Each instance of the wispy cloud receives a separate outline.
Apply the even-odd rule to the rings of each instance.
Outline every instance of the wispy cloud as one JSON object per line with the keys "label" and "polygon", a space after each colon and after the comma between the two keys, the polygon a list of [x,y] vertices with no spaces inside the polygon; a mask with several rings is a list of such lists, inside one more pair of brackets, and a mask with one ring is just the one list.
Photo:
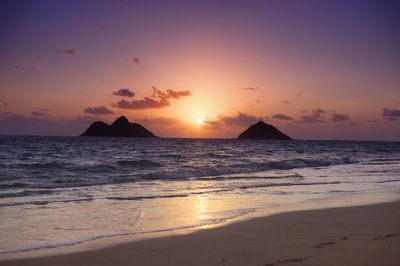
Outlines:
{"label": "wispy cloud", "polygon": [[318,108],[311,111],[315,114],[320,114],[318,115],[328,113],[329,111],[319,108]]}
{"label": "wispy cloud", "polygon": [[140,63],[140,59],[137,57],[136,57],[132,59],[132,62],[135,63]]}
{"label": "wispy cloud", "polygon": [[118,90],[114,92],[113,91],[113,95],[124,97],[134,97],[135,95],[135,93],[128,88],[123,88]]}
{"label": "wispy cloud", "polygon": [[78,50],[74,48],[70,48],[66,49],[58,50],[57,53],[59,53],[64,54],[69,56],[73,56],[77,54]]}
{"label": "wispy cloud", "polygon": [[15,64],[14,69],[22,71],[26,71],[29,72],[34,71],[34,67],[30,66],[26,66],[16,65]]}
{"label": "wispy cloud", "polygon": [[273,114],[272,119],[279,120],[293,120],[293,118],[284,114],[281,114],[279,113],[274,115]]}
{"label": "wispy cloud", "polygon": [[253,87],[250,86],[246,87],[242,87],[239,89],[251,91],[258,90],[258,88],[257,87]]}
{"label": "wispy cloud", "polygon": [[397,121],[400,120],[400,109],[383,109],[382,115],[385,119],[393,121]]}
{"label": "wispy cloud", "polygon": [[291,104],[293,102],[286,100],[285,101],[284,99],[283,104]]}
{"label": "wispy cloud", "polygon": [[236,115],[236,116],[231,117],[227,116],[223,117],[220,118],[222,122],[229,126],[248,126],[257,122],[262,119],[261,117],[257,117],[252,115],[249,115],[245,113],[238,112]]}
{"label": "wispy cloud", "polygon": [[220,121],[212,120],[206,120],[203,122],[207,125],[205,126],[214,127],[218,127],[222,126],[221,122]]}
{"label": "wispy cloud", "polygon": [[331,121],[338,123],[342,123],[343,122],[348,121],[350,120],[350,116],[345,114],[343,114],[333,113],[331,119]]}
{"label": "wispy cloud", "polygon": [[165,127],[173,126],[181,122],[178,120],[180,119],[168,117],[157,117],[155,118],[147,118],[135,119],[134,122],[137,122],[146,126],[153,126],[151,125]]}
{"label": "wispy cloud", "polygon": [[204,120],[205,124],[211,127],[219,127],[224,125],[227,126],[233,126],[246,127],[259,121],[262,120],[262,117],[258,117],[244,113],[240,112],[237,112],[237,114],[233,116],[218,116],[217,119],[211,120]]}
{"label": "wispy cloud", "polygon": [[95,115],[103,115],[114,114],[114,112],[108,108],[104,106],[99,106],[95,107],[88,107],[84,109],[84,113]]}
{"label": "wispy cloud", "polygon": [[36,116],[46,116],[50,115],[46,112],[34,111],[31,113],[31,115]]}
{"label": "wispy cloud", "polygon": [[171,90],[163,91],[156,89],[158,88],[153,87],[153,94],[149,97],[145,97],[141,99],[136,99],[129,101],[123,99],[113,105],[113,107],[124,109],[159,109],[167,107],[171,105],[171,100],[177,100],[191,95],[191,92],[187,90],[179,91]]}
{"label": "wispy cloud", "polygon": [[329,112],[325,110],[320,108],[319,108],[312,110],[312,115],[301,116],[301,120],[296,121],[296,122],[301,123],[323,123],[324,121],[323,113],[324,114],[328,113]]}

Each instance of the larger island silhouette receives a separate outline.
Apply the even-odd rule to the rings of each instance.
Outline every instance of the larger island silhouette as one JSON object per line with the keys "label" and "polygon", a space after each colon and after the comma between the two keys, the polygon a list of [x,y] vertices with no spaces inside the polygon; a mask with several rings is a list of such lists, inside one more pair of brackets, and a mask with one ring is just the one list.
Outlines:
{"label": "larger island silhouette", "polygon": [[147,129],[141,125],[137,123],[130,123],[128,119],[124,116],[121,116],[114,121],[111,125],[109,125],[101,121],[97,121],[91,124],[90,127],[80,136],[87,136],[108,137],[130,137],[153,138],[157,136]]}
{"label": "larger island silhouette", "polygon": [[[111,125],[109,125],[101,121],[97,121],[91,124],[90,126],[81,136],[109,137],[128,137],[147,138],[151,138],[158,137],[152,133],[152,132],[141,125],[137,123],[130,123],[128,119],[124,116],[121,116],[114,121]],[[238,136],[239,139],[263,139],[286,140],[291,140],[291,138],[280,131],[272,125],[266,123],[262,121],[260,121],[253,125],[252,125]]]}

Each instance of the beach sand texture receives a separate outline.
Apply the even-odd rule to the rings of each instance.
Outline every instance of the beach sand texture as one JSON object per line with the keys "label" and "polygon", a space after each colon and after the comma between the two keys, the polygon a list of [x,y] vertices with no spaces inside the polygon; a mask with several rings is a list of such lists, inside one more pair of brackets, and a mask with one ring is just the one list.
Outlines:
{"label": "beach sand texture", "polygon": [[197,231],[189,234],[150,239],[116,245],[101,249],[42,257],[7,260],[0,261],[0,265],[263,265],[267,266],[278,265],[400,265],[400,202],[394,202],[374,205],[291,212],[239,222],[216,228]]}

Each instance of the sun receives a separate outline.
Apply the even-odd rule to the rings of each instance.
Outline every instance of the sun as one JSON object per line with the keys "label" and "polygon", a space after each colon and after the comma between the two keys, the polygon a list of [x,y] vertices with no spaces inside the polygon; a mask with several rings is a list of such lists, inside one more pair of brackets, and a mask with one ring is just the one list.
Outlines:
{"label": "sun", "polygon": [[200,115],[199,117],[198,115],[196,122],[198,126],[200,126],[204,125],[206,118],[204,115]]}

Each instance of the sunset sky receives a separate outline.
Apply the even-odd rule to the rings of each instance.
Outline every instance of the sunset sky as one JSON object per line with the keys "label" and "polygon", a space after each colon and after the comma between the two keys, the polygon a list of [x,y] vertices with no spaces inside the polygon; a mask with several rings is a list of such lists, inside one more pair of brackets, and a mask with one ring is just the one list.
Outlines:
{"label": "sunset sky", "polygon": [[38,1],[2,0],[1,4],[0,81],[0,134],[55,135],[79,135],[95,120],[111,122],[121,115],[148,128],[155,134],[162,137],[184,137],[233,138],[247,127],[261,119],[274,125],[291,137],[298,139],[321,139],[400,140],[400,1],[284,1]]}

